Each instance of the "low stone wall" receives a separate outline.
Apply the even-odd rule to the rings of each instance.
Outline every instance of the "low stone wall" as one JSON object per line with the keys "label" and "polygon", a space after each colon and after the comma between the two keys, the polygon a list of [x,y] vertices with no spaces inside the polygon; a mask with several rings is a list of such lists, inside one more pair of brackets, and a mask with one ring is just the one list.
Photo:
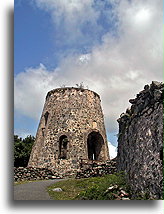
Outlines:
{"label": "low stone wall", "polygon": [[94,161],[88,160],[82,160],[80,161],[78,169],[63,168],[63,170],[62,171],[60,167],[60,172],[58,169],[46,168],[26,167],[17,167],[19,168],[14,167],[14,181],[18,181],[35,180],[46,180],[51,179],[68,178],[72,178],[70,177],[77,178],[85,178],[90,177],[101,176],[107,174],[112,174],[117,171],[116,170],[116,159],[113,159],[113,160],[105,162]]}
{"label": "low stone wall", "polygon": [[43,169],[39,168],[23,167],[17,167],[19,168],[14,167],[14,181],[19,181],[34,180],[38,180],[51,179],[58,178],[58,177],[55,173],[48,169],[42,168]]}
{"label": "low stone wall", "polygon": [[77,173],[76,177],[77,179],[82,178],[94,177],[101,176],[108,174],[112,174],[116,172],[117,171],[116,164],[117,163],[116,158],[114,159],[109,161],[103,162],[93,161],[89,161],[87,160],[82,162],[81,164],[81,168]]}
{"label": "low stone wall", "polygon": [[126,110],[126,114],[124,112],[118,120],[119,126],[118,151],[118,171],[123,171],[127,172],[127,178],[133,190],[134,194],[138,194],[139,192],[143,194],[149,194],[153,198],[158,199],[162,199],[163,179],[163,168],[162,164],[163,158],[163,90],[164,84],[154,81],[153,81],[151,85],[146,85],[143,91],[140,92],[135,99],[128,100],[132,104],[131,108]]}
{"label": "low stone wall", "polygon": [[19,168],[14,167],[14,181],[16,182],[18,181],[41,180],[56,179],[70,177],[75,177],[77,170],[75,171],[65,171],[65,174],[59,173],[51,169],[45,168],[26,167],[17,167]]}

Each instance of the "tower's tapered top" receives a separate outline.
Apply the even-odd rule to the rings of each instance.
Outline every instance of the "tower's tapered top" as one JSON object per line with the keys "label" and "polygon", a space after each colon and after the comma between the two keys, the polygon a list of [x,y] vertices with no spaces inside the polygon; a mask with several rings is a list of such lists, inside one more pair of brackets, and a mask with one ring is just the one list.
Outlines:
{"label": "tower's tapered top", "polygon": [[84,92],[85,91],[90,91],[94,93],[94,95],[99,97],[100,99],[100,96],[95,92],[91,90],[78,87],[63,87],[59,88],[53,89],[48,92],[46,96],[46,99],[52,94],[55,92],[63,92],[67,90],[67,91],[70,90],[70,92],[73,88],[75,90]]}

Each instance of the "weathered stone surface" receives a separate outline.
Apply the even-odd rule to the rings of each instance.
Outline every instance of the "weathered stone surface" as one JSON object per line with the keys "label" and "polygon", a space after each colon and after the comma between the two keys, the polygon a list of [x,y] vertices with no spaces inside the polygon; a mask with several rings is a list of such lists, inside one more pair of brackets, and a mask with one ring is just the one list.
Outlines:
{"label": "weathered stone surface", "polygon": [[128,198],[122,197],[121,200],[131,200]]}
{"label": "weathered stone surface", "polygon": [[162,99],[163,89],[163,84],[155,81],[154,80],[150,86],[151,87],[145,86],[143,91],[139,93],[135,99],[131,100],[132,106],[130,110],[130,114],[122,114],[118,120],[119,126],[118,151],[118,170],[120,171],[125,170],[127,173],[127,177],[135,195],[138,193],[149,194],[151,198],[160,199],[162,198],[163,178],[162,165],[163,157],[159,154],[163,154],[163,103]]}
{"label": "weathered stone surface", "polygon": [[19,168],[14,167],[14,181],[18,181],[35,180],[42,180],[46,179],[44,180],[51,179],[61,178],[63,177],[56,172],[50,169],[43,168],[39,168],[27,167],[26,168],[22,167],[17,167]]}
{"label": "weathered stone surface", "polygon": [[101,107],[99,95],[92,91],[80,88],[59,88],[48,92],[37,132],[35,144],[34,144],[28,165],[29,167],[46,168],[54,169],[55,171],[64,176],[68,174],[74,175],[79,168],[80,162],[81,160],[86,159],[104,161],[109,160],[109,155],[105,128],[104,123],[104,119]]}
{"label": "weathered stone surface", "polygon": [[111,186],[105,191],[108,192],[115,190],[113,189],[118,189],[118,185],[113,185],[115,186]]}
{"label": "weathered stone surface", "polygon": [[107,189],[104,193],[104,195],[109,193],[113,195],[114,196],[114,200],[131,200],[128,198],[129,194],[125,192],[122,188],[120,189],[118,185],[113,185],[115,186],[111,186],[108,188]]}
{"label": "weathered stone surface", "polygon": [[102,176],[106,174],[111,174],[116,173],[117,169],[116,166],[116,162],[117,164],[116,158],[109,161],[104,162],[94,161],[90,161],[86,160],[82,161],[80,165],[80,169],[77,172],[76,177],[77,179],[81,178],[85,178],[92,177]]}
{"label": "weathered stone surface", "polygon": [[60,192],[64,191],[60,188],[55,188],[53,189],[52,190],[52,191],[56,192]]}

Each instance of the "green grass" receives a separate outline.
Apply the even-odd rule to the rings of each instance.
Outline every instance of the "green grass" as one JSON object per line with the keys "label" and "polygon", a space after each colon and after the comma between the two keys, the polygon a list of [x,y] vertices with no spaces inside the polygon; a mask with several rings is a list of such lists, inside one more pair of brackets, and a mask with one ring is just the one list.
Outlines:
{"label": "green grass", "polygon": [[28,183],[30,181],[21,181],[17,182],[14,182],[14,185],[18,185]]}
{"label": "green grass", "polygon": [[44,181],[42,180],[24,180],[26,181],[22,181],[14,182],[14,185],[18,185],[32,182]]}
{"label": "green grass", "polygon": [[[80,179],[71,179],[63,181],[58,182],[48,187],[48,192],[51,198],[55,200],[113,200],[114,196],[110,193],[104,194],[107,188],[113,185],[118,185],[118,186],[123,188],[126,192],[129,192],[129,188],[126,184],[123,174],[119,173],[120,174],[106,175],[102,177],[96,177]],[[56,192],[52,191],[52,189],[57,188],[62,188],[63,192]],[[116,190],[112,192],[115,193]]]}

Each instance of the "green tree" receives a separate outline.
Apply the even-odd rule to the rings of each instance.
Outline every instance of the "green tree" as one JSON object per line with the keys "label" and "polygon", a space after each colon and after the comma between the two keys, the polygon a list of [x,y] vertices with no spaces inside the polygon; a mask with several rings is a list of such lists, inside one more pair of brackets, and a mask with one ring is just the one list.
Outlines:
{"label": "green tree", "polygon": [[24,139],[20,138],[16,135],[14,135],[14,166],[17,167],[21,167],[19,166],[25,167],[27,166],[30,155],[32,148],[33,145],[35,140],[35,137],[34,137],[30,135],[28,136]]}

